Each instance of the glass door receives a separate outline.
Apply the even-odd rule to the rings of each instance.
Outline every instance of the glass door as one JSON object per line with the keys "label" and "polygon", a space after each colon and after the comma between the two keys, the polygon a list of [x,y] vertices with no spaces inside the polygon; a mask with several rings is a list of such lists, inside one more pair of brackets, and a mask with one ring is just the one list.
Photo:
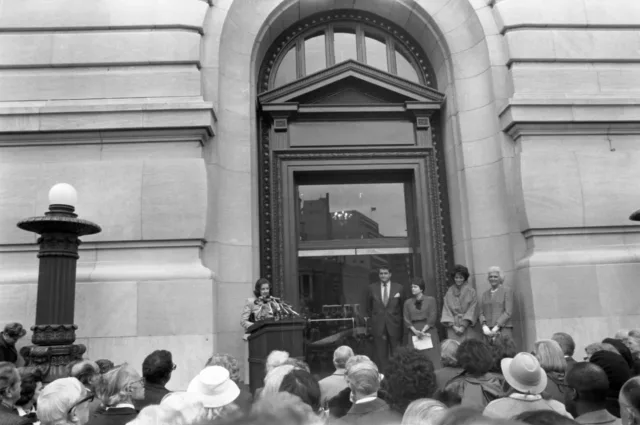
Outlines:
{"label": "glass door", "polygon": [[373,356],[373,347],[367,328],[366,292],[370,284],[378,281],[378,271],[381,266],[390,267],[393,281],[402,284],[406,295],[410,294],[410,278],[420,275],[421,265],[417,232],[415,228],[414,188],[412,173],[394,173],[381,176],[368,173],[364,174],[301,174],[296,177],[296,190],[299,202],[297,214],[297,235],[298,307],[309,320],[305,338],[306,360],[314,371],[322,377],[332,373],[334,369],[332,361],[333,351],[341,345],[349,345],[358,353]]}

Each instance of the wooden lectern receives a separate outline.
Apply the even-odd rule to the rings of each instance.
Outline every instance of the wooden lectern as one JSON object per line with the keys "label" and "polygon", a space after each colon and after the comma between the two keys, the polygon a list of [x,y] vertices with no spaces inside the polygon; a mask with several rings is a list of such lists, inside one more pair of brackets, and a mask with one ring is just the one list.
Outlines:
{"label": "wooden lectern", "polygon": [[264,383],[266,358],[272,350],[278,350],[287,351],[291,357],[304,358],[304,330],[307,322],[304,319],[294,318],[296,319],[285,319],[277,320],[269,319],[257,322],[246,330],[250,334],[248,338],[249,348],[249,368],[250,388],[251,392],[255,394],[256,389],[262,387]]}

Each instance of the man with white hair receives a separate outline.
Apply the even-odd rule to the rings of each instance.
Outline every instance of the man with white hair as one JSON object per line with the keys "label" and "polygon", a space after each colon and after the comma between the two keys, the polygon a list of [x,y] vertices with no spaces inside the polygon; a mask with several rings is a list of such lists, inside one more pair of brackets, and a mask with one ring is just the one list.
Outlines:
{"label": "man with white hair", "polygon": [[378,393],[380,386],[381,376],[375,363],[368,361],[363,361],[350,365],[347,370],[347,381],[352,393],[351,397],[353,401],[352,407],[342,419],[343,423],[351,425],[387,425],[401,423],[401,417],[398,413],[393,411],[385,401],[378,397]]}
{"label": "man with white hair", "polygon": [[54,381],[47,385],[41,392],[37,402],[37,415],[42,425],[83,425],[87,423],[89,419],[89,404],[94,398],[93,394],[88,392],[82,383],[77,378],[62,378]]}
{"label": "man with white hair", "polygon": [[321,405],[325,406],[327,402],[348,386],[345,379],[347,361],[354,355],[353,350],[348,346],[344,345],[339,347],[334,351],[333,358],[333,363],[336,371],[331,375],[319,381],[319,383],[321,394]]}
{"label": "man with white hair", "polygon": [[511,289],[504,286],[504,275],[500,267],[494,266],[489,268],[487,278],[492,287],[482,295],[479,306],[480,314],[479,320],[482,325],[483,332],[487,339],[491,339],[499,333],[505,336],[512,336],[512,331],[513,327],[511,319],[513,310],[513,293]]}

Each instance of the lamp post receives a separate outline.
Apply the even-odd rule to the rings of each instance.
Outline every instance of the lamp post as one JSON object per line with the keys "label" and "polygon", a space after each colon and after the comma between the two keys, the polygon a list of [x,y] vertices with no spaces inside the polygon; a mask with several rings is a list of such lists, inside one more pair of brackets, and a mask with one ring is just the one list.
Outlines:
{"label": "lamp post", "polygon": [[81,358],[86,349],[84,345],[74,345],[76,326],[74,322],[76,271],[78,255],[79,237],[98,233],[102,230],[97,224],[78,218],[74,212],[77,199],[77,192],[71,185],[62,183],[54,185],[49,193],[49,211],[43,216],[29,218],[18,222],[18,228],[39,234],[39,269],[35,326],[31,326],[33,346],[24,347],[21,352],[28,367],[41,369],[46,383],[68,375],[67,366],[71,361]]}

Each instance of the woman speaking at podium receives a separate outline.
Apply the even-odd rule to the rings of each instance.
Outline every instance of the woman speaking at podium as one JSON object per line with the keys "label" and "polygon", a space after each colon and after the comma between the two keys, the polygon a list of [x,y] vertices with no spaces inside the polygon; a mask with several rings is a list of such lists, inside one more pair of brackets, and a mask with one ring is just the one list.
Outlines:
{"label": "woman speaking at podium", "polygon": [[254,324],[264,305],[269,303],[271,296],[271,284],[269,280],[265,278],[261,278],[256,281],[254,288],[254,297],[248,298],[243,309],[241,317],[241,324],[245,330],[246,330]]}

